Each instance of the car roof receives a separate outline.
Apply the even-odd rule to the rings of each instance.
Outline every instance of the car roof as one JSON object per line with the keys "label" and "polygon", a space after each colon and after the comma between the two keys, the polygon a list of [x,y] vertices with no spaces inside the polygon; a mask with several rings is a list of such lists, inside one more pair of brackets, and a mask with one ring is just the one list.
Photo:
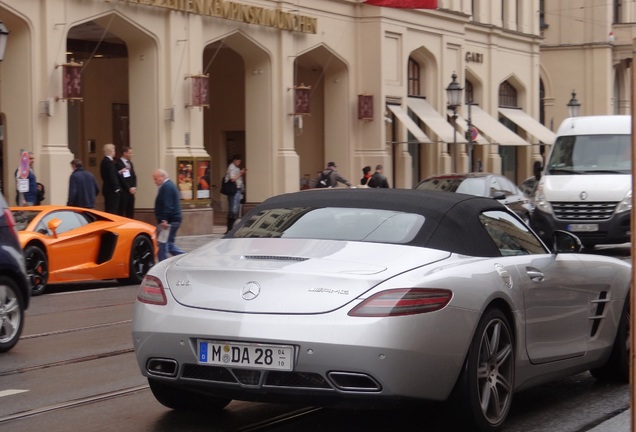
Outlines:
{"label": "car roof", "polygon": [[335,207],[392,210],[418,214],[425,217],[425,228],[408,244],[423,247],[430,247],[451,252],[474,256],[501,256],[499,251],[479,220],[478,215],[484,211],[499,210],[511,214],[507,207],[494,199],[458,193],[449,193],[441,191],[428,191],[409,189],[330,188],[332,189],[315,189],[279,195],[268,199],[250,211],[242,220],[247,221],[253,214],[265,209],[302,207],[315,208]]}

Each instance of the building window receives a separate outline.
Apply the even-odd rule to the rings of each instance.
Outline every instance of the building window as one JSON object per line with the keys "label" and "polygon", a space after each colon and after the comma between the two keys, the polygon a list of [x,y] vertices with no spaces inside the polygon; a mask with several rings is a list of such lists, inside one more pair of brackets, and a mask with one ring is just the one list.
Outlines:
{"label": "building window", "polygon": [[[518,161],[517,147],[513,146],[507,146],[499,145],[499,154],[501,158],[501,168],[504,175],[511,180],[516,183],[518,182],[517,175],[518,171],[517,167]],[[517,108],[517,91],[507,80],[499,86],[499,107]],[[514,132],[517,133],[517,125],[505,117],[500,116],[499,121]]]}
{"label": "building window", "polygon": [[472,0],[471,3],[471,8],[472,20],[475,21],[479,21],[479,0]]}
{"label": "building window", "polygon": [[545,18],[545,0],[540,0],[539,5],[540,29],[545,29],[549,27],[546,23]]}
{"label": "building window", "polygon": [[622,21],[622,0],[614,0],[614,19],[613,23],[621,23]]}
{"label": "building window", "polygon": [[473,87],[472,82],[468,81],[470,80],[465,80],[465,103],[470,105],[473,101]]}
{"label": "building window", "polygon": [[499,90],[499,107],[510,107],[517,108],[517,91],[507,80],[500,85]]}
{"label": "building window", "polygon": [[408,63],[408,96],[421,96],[420,85],[420,65],[414,59],[410,57]]}

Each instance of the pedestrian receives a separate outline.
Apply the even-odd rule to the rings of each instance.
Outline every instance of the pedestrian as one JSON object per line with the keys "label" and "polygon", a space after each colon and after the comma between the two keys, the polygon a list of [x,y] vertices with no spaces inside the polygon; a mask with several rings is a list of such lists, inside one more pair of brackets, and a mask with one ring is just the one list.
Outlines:
{"label": "pedestrian", "polygon": [[367,184],[371,188],[389,188],[387,177],[383,173],[383,165],[377,165],[375,172],[369,180]]}
{"label": "pedestrian", "polygon": [[338,183],[342,183],[350,187],[353,185],[350,182],[339,174],[336,169],[337,167],[335,162],[328,162],[327,168],[320,173],[318,178],[316,182],[316,187],[324,187],[328,188],[332,187],[336,187]]}
{"label": "pedestrian", "polygon": [[137,179],[132,161],[133,153],[133,149],[128,146],[123,146],[120,158],[116,160],[116,164],[122,189],[120,198],[120,202],[118,214],[130,218],[134,218],[135,198],[137,187]]}
{"label": "pedestrian", "polygon": [[118,214],[119,210],[121,191],[121,185],[116,165],[114,160],[115,152],[115,148],[114,144],[105,144],[103,148],[104,156],[100,165],[100,171],[102,182],[102,193],[104,196],[104,202],[105,212],[114,214]]}
{"label": "pedestrian", "polygon": [[71,162],[72,171],[69,181],[69,188],[67,205],[72,206],[92,209],[95,208],[95,199],[100,191],[97,181],[92,173],[84,169],[83,162],[79,159],[73,159]]}
{"label": "pedestrian", "polygon": [[226,233],[231,230],[235,221],[240,215],[240,204],[243,196],[244,186],[243,178],[247,170],[246,168],[241,169],[240,167],[242,160],[240,155],[235,154],[232,159],[227,168],[225,178],[226,181],[234,182],[236,185],[236,193],[228,196],[228,206],[229,204],[227,219],[227,228]]}
{"label": "pedestrian", "polygon": [[370,170],[371,172],[371,166],[366,166],[362,169],[363,173],[363,176],[360,182],[361,185],[367,185],[368,181],[371,177]]}
{"label": "pedestrian", "polygon": [[30,206],[39,205],[40,201],[38,198],[38,183],[33,169],[34,161],[34,152],[28,152],[29,164],[29,170],[27,178],[28,186],[28,190],[19,191],[19,186],[18,185],[21,179],[19,169],[15,171],[16,184],[18,187],[16,190],[16,204],[19,206]]}
{"label": "pedestrian", "polygon": [[176,233],[182,221],[182,214],[180,200],[180,194],[176,186],[170,179],[166,171],[162,169],[156,169],[153,173],[153,180],[158,189],[154,209],[157,222],[157,236],[160,240],[163,236],[161,233],[165,230],[170,230],[165,241],[158,240],[158,260],[161,261],[166,259],[170,253],[173,257],[184,253],[175,243]]}

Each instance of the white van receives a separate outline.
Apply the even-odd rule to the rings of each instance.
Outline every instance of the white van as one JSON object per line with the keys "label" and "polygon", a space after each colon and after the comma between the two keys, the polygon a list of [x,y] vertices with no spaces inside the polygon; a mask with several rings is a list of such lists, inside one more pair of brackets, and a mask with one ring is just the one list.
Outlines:
{"label": "white van", "polygon": [[552,243],[553,230],[567,230],[577,235],[586,247],[592,247],[597,244],[616,244],[630,241],[630,222],[632,198],[631,159],[631,115],[575,117],[564,120],[557,132],[557,138],[549,153],[535,196],[535,207],[531,224],[536,233],[548,244]]}

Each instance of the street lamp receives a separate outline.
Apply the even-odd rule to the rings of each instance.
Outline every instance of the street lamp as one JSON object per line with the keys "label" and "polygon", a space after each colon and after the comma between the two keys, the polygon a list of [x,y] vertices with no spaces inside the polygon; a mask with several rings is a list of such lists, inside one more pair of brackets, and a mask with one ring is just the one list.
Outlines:
{"label": "street lamp", "polygon": [[574,90],[572,92],[572,96],[567,105],[568,110],[570,118],[571,117],[575,117],[579,116],[581,104],[579,102],[576,98],[576,94]]}
{"label": "street lamp", "polygon": [[446,89],[448,102],[447,107],[452,110],[453,114],[453,128],[454,132],[453,137],[453,156],[454,172],[457,172],[458,161],[458,157],[456,133],[456,124],[457,116],[456,112],[461,103],[462,93],[462,89],[456,80],[457,76],[455,72],[453,72],[452,77],[452,81]]}
{"label": "street lamp", "polygon": [[3,22],[0,21],[0,60],[1,62],[4,58],[5,52],[8,39],[9,32],[6,26]]}

